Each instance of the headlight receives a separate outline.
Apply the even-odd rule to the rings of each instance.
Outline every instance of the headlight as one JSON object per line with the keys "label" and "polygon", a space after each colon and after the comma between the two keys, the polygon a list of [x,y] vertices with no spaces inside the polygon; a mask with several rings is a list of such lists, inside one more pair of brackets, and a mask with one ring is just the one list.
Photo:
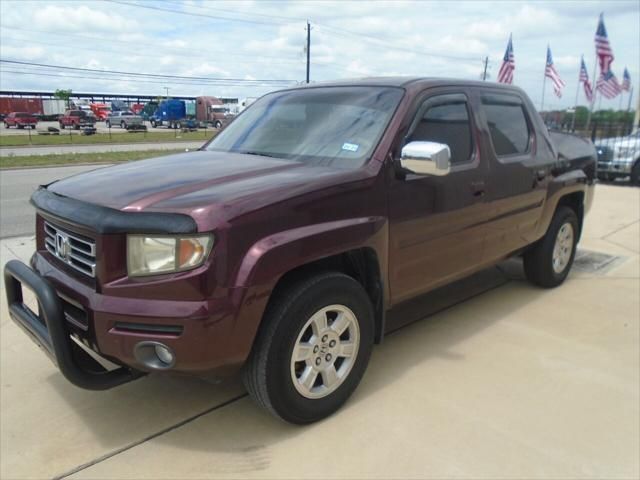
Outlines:
{"label": "headlight", "polygon": [[627,158],[632,156],[633,152],[634,149],[625,147],[621,147],[617,149],[616,156],[618,158]]}
{"label": "headlight", "polygon": [[213,245],[214,239],[213,235],[183,236],[160,236],[128,235],[127,240],[128,275],[134,276],[150,275],[188,270],[201,265],[207,257]]}

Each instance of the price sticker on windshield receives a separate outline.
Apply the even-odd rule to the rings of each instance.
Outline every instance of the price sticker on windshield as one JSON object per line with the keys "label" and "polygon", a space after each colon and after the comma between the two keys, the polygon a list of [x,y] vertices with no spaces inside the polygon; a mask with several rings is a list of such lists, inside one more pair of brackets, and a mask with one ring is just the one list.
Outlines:
{"label": "price sticker on windshield", "polygon": [[344,150],[352,152],[357,152],[359,147],[359,145],[358,144],[348,143],[345,142],[342,146],[342,150]]}

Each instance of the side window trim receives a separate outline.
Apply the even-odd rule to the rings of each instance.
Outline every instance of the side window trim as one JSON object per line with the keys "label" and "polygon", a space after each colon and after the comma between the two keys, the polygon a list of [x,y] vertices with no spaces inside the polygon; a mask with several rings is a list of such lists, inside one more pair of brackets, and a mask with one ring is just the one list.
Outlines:
{"label": "side window trim", "polygon": [[406,134],[402,140],[401,148],[405,146],[427,111],[431,108],[452,103],[463,103],[466,109],[469,126],[471,150],[468,158],[462,162],[451,164],[452,171],[462,170],[477,166],[477,147],[474,129],[473,111],[470,104],[470,98],[466,93],[458,91],[456,92],[447,92],[435,93],[422,100],[412,121]]}

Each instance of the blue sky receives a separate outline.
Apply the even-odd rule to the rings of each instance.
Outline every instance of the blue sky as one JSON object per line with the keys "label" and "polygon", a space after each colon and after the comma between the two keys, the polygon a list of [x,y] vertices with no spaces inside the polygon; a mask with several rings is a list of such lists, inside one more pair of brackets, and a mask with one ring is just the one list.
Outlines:
{"label": "blue sky", "polygon": [[[514,83],[524,88],[538,106],[541,98],[546,46],[550,43],[558,72],[567,84],[562,100],[555,97],[548,81],[544,107],[559,108],[574,105],[580,57],[583,53],[591,76],[594,64],[594,34],[599,13],[603,11],[614,55],[613,70],[620,79],[625,65],[630,70],[634,87],[640,84],[640,1],[481,2],[426,1],[420,2],[240,1],[228,2],[167,0],[163,1],[118,0],[64,1],[0,0],[0,55],[2,59],[94,69],[186,76],[242,79],[277,79],[301,82],[305,75],[305,19],[312,23],[311,80],[316,81],[365,76],[397,75],[443,76],[476,79],[481,75],[483,57],[488,55],[490,80],[497,76],[509,33],[513,32],[516,67]],[[0,74],[0,89],[45,90],[64,88],[88,92],[163,94],[168,86],[170,94],[209,95],[239,98],[262,95],[275,86],[229,81],[224,85],[181,84],[174,80],[106,79],[102,74],[52,71],[45,77],[38,68],[3,64]],[[602,108],[617,108],[621,100],[602,101]],[[581,92],[578,104],[587,104]]]}

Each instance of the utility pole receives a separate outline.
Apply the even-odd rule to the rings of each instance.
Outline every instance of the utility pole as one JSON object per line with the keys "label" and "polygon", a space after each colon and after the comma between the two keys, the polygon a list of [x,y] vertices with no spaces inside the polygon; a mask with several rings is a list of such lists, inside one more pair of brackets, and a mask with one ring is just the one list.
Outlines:
{"label": "utility pole", "polygon": [[484,66],[482,78],[483,81],[486,81],[487,75],[488,60],[488,56],[486,56],[483,63],[484,63]]}
{"label": "utility pole", "polygon": [[311,37],[310,33],[311,31],[311,27],[309,21],[307,21],[307,32],[306,55],[306,83],[308,84],[310,81],[310,51]]}
{"label": "utility pole", "polygon": [[166,97],[168,100],[169,96],[169,87],[163,87],[166,91]]}

